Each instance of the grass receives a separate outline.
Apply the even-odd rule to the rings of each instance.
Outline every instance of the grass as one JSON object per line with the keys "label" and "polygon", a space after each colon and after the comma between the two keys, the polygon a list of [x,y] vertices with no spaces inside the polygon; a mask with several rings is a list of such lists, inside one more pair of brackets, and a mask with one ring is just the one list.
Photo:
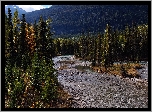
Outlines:
{"label": "grass", "polygon": [[[107,69],[106,71],[105,67],[92,67],[93,70],[97,72],[97,71],[101,73],[104,73],[105,72],[110,74],[122,76],[122,71],[121,67],[122,65],[118,63],[119,64],[115,64],[112,66],[107,68]],[[137,69],[141,69],[143,67],[138,63],[126,63],[128,64],[123,64],[124,69],[128,76],[129,77],[138,77],[139,75],[137,71]]]}

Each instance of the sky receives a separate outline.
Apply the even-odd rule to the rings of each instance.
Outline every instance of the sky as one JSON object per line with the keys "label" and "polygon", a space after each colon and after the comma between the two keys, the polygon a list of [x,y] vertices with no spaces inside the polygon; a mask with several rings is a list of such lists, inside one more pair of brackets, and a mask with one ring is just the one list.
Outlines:
{"label": "sky", "polygon": [[27,12],[33,12],[31,11],[39,10],[44,8],[48,8],[53,5],[16,5],[20,7],[18,8],[21,8]]}
{"label": "sky", "polygon": [[18,5],[18,6],[27,12],[31,12],[37,10],[39,10],[44,8],[48,8],[52,5]]}

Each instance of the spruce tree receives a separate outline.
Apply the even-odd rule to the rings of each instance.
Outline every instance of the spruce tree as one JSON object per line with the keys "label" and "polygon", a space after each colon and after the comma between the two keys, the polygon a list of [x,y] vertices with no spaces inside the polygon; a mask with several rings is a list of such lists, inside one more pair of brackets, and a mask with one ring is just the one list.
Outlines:
{"label": "spruce tree", "polygon": [[29,54],[29,50],[28,43],[26,37],[26,30],[25,29],[26,27],[25,14],[22,14],[22,18],[21,23],[20,31],[19,46],[18,45],[19,53],[18,58],[20,61],[18,63],[19,66],[25,71],[30,62]]}
{"label": "spruce tree", "polygon": [[96,50],[97,46],[95,37],[92,38],[92,43],[91,56],[92,67],[96,66]]}
{"label": "spruce tree", "polygon": [[126,40],[125,49],[125,55],[127,59],[128,62],[130,59],[130,53],[131,55],[130,48],[131,50],[130,45],[130,35],[129,26],[127,26],[129,25],[125,26],[125,36]]}
{"label": "spruce tree", "polygon": [[14,53],[15,57],[14,55],[15,59],[14,61],[17,62],[18,61],[17,56],[18,58],[18,49],[19,51],[18,47],[19,33],[19,27],[20,21],[18,17],[18,12],[17,9],[14,13],[13,22],[12,20],[13,24],[13,30],[12,28],[13,32],[13,36],[14,48],[15,52]]}
{"label": "spruce tree", "polygon": [[100,66],[101,66],[101,56],[102,58],[101,53],[101,34],[99,34],[97,40],[97,65]]}
{"label": "spruce tree", "polygon": [[6,60],[9,56],[9,50],[8,52],[9,48],[9,40],[8,42],[9,36],[9,29],[8,18],[6,14],[5,15],[5,58]]}
{"label": "spruce tree", "polygon": [[55,39],[54,43],[55,45],[55,55],[61,55],[61,43],[59,38]]}
{"label": "spruce tree", "polygon": [[37,45],[39,58],[42,58],[44,56],[46,60],[47,52],[47,48],[46,50],[47,46],[47,41],[46,34],[47,30],[46,27],[46,23],[43,19],[41,15],[40,18],[38,25],[38,32]]}
{"label": "spruce tree", "polygon": [[15,54],[14,47],[13,36],[13,32],[12,28],[13,30],[12,19],[12,14],[10,8],[8,8],[8,41],[9,45],[8,49],[9,55],[10,65],[13,66],[14,62],[14,52]]}
{"label": "spruce tree", "polygon": [[109,64],[109,55],[108,57],[109,53],[109,41],[108,43],[109,37],[109,25],[107,24],[104,37],[103,40],[102,44],[103,42],[103,46],[102,50],[103,48],[102,56],[103,60],[102,58],[102,63],[106,69]]}
{"label": "spruce tree", "polygon": [[5,58],[6,59],[5,62],[5,67],[7,71],[5,74],[6,74],[6,76],[7,82],[11,83],[11,88],[13,88],[13,81],[12,83],[13,79],[12,68],[14,65],[14,51],[13,47],[14,49],[13,37],[13,33],[12,28],[13,30],[12,19],[12,14],[10,8],[8,8],[8,19],[6,16],[5,20],[6,18],[6,27],[5,25],[6,34],[5,36],[7,44],[6,42],[6,49],[5,47],[6,51],[6,55],[7,54]]}
{"label": "spruce tree", "polygon": [[46,46],[47,54],[46,55],[48,59],[52,59],[55,55],[55,47],[52,36],[53,34],[51,31],[51,27],[52,19],[50,18],[49,17],[46,21],[46,28],[47,32],[46,32],[47,46],[46,44],[47,48]]}
{"label": "spruce tree", "polygon": [[74,55],[77,57],[79,57],[79,47],[78,40],[74,40]]}

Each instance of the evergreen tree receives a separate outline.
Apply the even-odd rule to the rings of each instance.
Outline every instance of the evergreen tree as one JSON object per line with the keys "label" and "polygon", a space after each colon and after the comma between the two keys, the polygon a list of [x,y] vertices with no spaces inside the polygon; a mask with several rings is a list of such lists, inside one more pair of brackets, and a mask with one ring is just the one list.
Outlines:
{"label": "evergreen tree", "polygon": [[[9,55],[9,51],[8,53],[9,47],[8,36],[9,32],[8,27],[9,29],[8,23],[8,19],[6,13],[5,16],[5,94],[8,95],[8,90],[9,86],[8,88],[9,84],[8,86],[9,78],[10,77],[9,74],[11,72],[9,68],[9,72],[7,72],[8,67],[11,68],[7,65],[10,64],[6,62],[8,62]],[[7,69],[6,70],[6,68],[7,68]],[[8,74],[7,75],[7,73],[8,73]]]}
{"label": "evergreen tree", "polygon": [[115,30],[113,34],[114,41],[113,42],[113,48],[114,46],[113,50],[114,54],[113,60],[116,62],[120,61],[119,60],[119,51],[120,53],[119,41],[117,40],[119,40],[118,36],[119,34],[118,30]]}
{"label": "evergreen tree", "polygon": [[14,53],[15,57],[14,55],[15,59],[14,61],[17,62],[18,61],[17,56],[18,58],[18,49],[19,51],[18,47],[19,35],[19,27],[20,21],[18,17],[18,12],[17,9],[14,13],[13,22],[12,20],[13,24],[13,36],[14,48],[15,52]]}
{"label": "evergreen tree", "polygon": [[[4,58],[6,59],[5,62],[5,87],[6,85],[5,90],[10,90],[8,89],[12,88],[10,89],[14,90],[15,86],[14,84],[15,76],[16,74],[13,73],[13,69],[12,68],[14,67],[15,59],[15,53],[13,37],[13,32],[12,28],[13,30],[12,18],[12,14],[10,8],[8,8],[8,17],[9,18],[5,17],[6,23],[5,27],[6,33],[5,37],[6,39],[6,43],[7,41],[6,46],[7,56]],[[11,93],[8,91],[7,92],[9,96],[10,94],[10,107],[13,107],[11,108],[15,107],[15,97],[13,96],[13,92]]]}
{"label": "evergreen tree", "polygon": [[5,58],[6,60],[9,56],[9,50],[8,52],[9,48],[9,40],[8,42],[9,36],[9,29],[8,18],[6,14],[5,15]]}
{"label": "evergreen tree", "polygon": [[88,60],[91,61],[92,59],[90,58],[92,58],[91,54],[92,56],[93,46],[93,39],[92,38],[94,37],[90,36],[88,38],[88,54],[89,52],[88,56]]}
{"label": "evergreen tree", "polygon": [[86,42],[85,37],[83,34],[81,38],[80,36],[80,55],[83,60],[86,55],[85,48],[86,50],[85,46],[86,48],[85,40]]}
{"label": "evergreen tree", "polygon": [[104,37],[103,40],[102,44],[103,42],[103,49],[102,56],[103,60],[102,58],[102,63],[106,69],[108,65],[109,67],[109,45],[110,31],[109,33],[110,28],[108,24],[107,24]]}
{"label": "evergreen tree", "polygon": [[95,65],[96,67],[96,47],[97,49],[96,39],[94,38],[92,38],[92,47],[91,52],[92,50],[91,55],[91,60],[93,68]]}
{"label": "evergreen tree", "polygon": [[136,31],[135,27],[136,27],[134,23],[132,23],[132,25],[131,32],[132,30],[131,35],[132,39],[131,37],[132,43],[131,49],[132,53],[132,61],[135,62],[135,57],[136,59],[135,52],[136,48],[135,41],[136,35]]}
{"label": "evergreen tree", "polygon": [[78,40],[74,40],[74,55],[77,57],[81,56],[80,55],[79,51],[80,53],[79,48]]}
{"label": "evergreen tree", "polygon": [[46,32],[47,30],[46,35],[47,43],[46,47],[47,45],[46,49],[47,51],[46,55],[48,59],[50,59],[55,56],[55,47],[52,36],[54,34],[51,32],[51,28],[50,24],[52,23],[52,19],[50,18],[49,17],[47,21],[46,19]]}
{"label": "evergreen tree", "polygon": [[51,21],[49,18],[46,23],[45,21],[44,21],[41,15],[40,18],[38,28],[38,32],[37,45],[38,53],[40,58],[42,58],[43,55],[47,61],[48,60],[53,57],[54,57],[55,54],[54,49],[53,39],[51,37],[52,35],[50,31],[50,25]]}
{"label": "evergreen tree", "polygon": [[67,51],[66,48],[66,41],[64,40],[63,39],[62,44],[61,50],[62,50],[61,54],[64,55],[65,55]]}
{"label": "evergreen tree", "polygon": [[61,55],[61,45],[60,38],[57,38],[57,40],[56,38],[54,42],[55,46],[55,55]]}
{"label": "evergreen tree", "polygon": [[142,33],[143,31],[142,38],[142,53],[141,56],[142,54],[142,59],[147,60],[148,60],[148,25],[143,25],[143,28]]}
{"label": "evergreen tree", "polygon": [[130,54],[131,56],[130,48],[131,50],[130,43],[130,32],[128,24],[125,28],[125,36],[126,40],[125,49],[125,55],[128,61],[130,60]]}
{"label": "evergreen tree", "polygon": [[101,53],[101,34],[99,34],[97,40],[97,65],[100,66],[101,66],[101,56],[102,58]]}
{"label": "evergreen tree", "polygon": [[13,80],[12,68],[14,65],[14,51],[13,47],[14,48],[13,38],[13,34],[12,27],[13,29],[12,22],[12,14],[10,8],[8,8],[8,17],[9,18],[5,17],[6,21],[5,20],[6,24],[5,27],[6,33],[5,38],[7,43],[6,44],[6,49],[5,47],[6,51],[6,55],[7,54],[5,58],[6,62],[5,60],[5,67],[6,67],[8,72],[6,72],[6,76],[7,82],[11,83],[11,88],[13,88],[12,78]]}
{"label": "evergreen tree", "polygon": [[11,66],[13,66],[14,62],[14,52],[15,54],[14,48],[13,35],[13,30],[12,32],[13,27],[12,22],[12,14],[10,8],[8,8],[8,46],[9,58]]}
{"label": "evergreen tree", "polygon": [[25,14],[22,14],[22,18],[21,23],[20,31],[19,46],[18,47],[19,51],[18,54],[19,52],[18,59],[19,60],[21,60],[21,62],[18,62],[17,65],[23,69],[25,71],[28,65],[30,64],[29,51],[28,43],[26,37],[26,29],[25,31],[26,27]]}

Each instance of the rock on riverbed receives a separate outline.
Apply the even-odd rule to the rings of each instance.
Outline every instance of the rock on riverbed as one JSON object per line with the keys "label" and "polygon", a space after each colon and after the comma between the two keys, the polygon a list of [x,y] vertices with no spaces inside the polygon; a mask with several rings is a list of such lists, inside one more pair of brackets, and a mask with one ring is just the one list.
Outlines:
{"label": "rock on riverbed", "polygon": [[[122,78],[118,76],[113,76],[113,75],[97,73],[89,71],[82,72],[74,68],[74,66],[80,64],[80,61],[76,60],[75,59],[75,64],[73,64],[71,68],[70,66],[68,69],[59,70],[58,73],[58,80],[63,86],[65,91],[67,91],[72,97],[73,95],[73,103],[72,107],[75,108],[147,108],[148,106],[148,82],[143,79],[139,79],[133,78],[132,79],[126,78]],[[60,65],[56,64],[56,68],[60,67],[58,66]]]}

